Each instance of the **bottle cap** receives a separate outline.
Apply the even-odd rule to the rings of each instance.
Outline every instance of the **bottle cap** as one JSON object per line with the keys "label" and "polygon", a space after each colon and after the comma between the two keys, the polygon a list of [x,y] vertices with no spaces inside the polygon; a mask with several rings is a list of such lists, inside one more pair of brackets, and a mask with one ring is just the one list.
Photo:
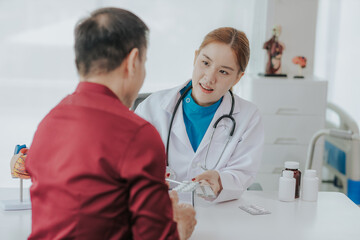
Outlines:
{"label": "bottle cap", "polygon": [[314,178],[317,177],[316,170],[310,169],[306,170],[305,171],[304,177]]}
{"label": "bottle cap", "polygon": [[288,178],[293,178],[294,174],[294,172],[292,171],[287,170],[283,171],[283,177]]}
{"label": "bottle cap", "polygon": [[290,161],[286,161],[284,164],[285,168],[292,169],[298,169],[299,167],[299,162]]}

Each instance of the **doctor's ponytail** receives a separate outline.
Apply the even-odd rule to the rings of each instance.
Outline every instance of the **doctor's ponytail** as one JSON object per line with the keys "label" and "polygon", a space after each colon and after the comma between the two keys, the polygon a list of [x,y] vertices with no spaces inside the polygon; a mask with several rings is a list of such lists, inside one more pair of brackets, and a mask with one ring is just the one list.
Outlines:
{"label": "doctor's ponytail", "polygon": [[231,47],[234,52],[236,56],[240,72],[244,72],[246,68],[249,61],[250,53],[249,41],[248,40],[245,33],[234,28],[228,27],[223,27],[214,30],[208,33],[205,37],[200,47],[199,46],[199,51],[210,43],[215,42],[223,43],[227,44]]}

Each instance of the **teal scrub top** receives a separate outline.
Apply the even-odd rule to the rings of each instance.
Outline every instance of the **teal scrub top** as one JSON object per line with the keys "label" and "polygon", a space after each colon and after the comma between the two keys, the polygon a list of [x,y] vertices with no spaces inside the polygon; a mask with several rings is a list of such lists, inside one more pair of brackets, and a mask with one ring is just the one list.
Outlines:
{"label": "teal scrub top", "polygon": [[[197,104],[191,96],[192,88],[186,95],[183,100],[182,104],[183,108],[183,116],[186,129],[190,142],[195,153],[200,144],[214,116],[216,111],[221,103],[222,99],[211,105],[206,107],[201,106]],[[181,95],[189,86],[193,83],[190,81],[185,88],[180,91]]]}

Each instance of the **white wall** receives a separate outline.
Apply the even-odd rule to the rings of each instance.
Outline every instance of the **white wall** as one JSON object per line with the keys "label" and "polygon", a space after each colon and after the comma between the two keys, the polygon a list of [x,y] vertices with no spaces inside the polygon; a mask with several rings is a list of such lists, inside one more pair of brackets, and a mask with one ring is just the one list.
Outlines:
{"label": "white wall", "polygon": [[360,125],[360,96],[359,92],[360,86],[359,68],[358,59],[360,55],[360,1],[356,0],[321,0],[319,6],[319,13],[317,38],[316,45],[315,74],[323,78],[329,79],[329,88],[328,101],[334,103],[342,108]]}
{"label": "white wall", "polygon": [[[0,2],[0,155],[0,187],[15,187],[19,181],[11,179],[9,171],[9,162],[16,144],[30,144],[37,125],[50,109],[54,106],[67,94],[72,92],[78,83],[74,62],[73,43],[73,31],[76,22],[94,9],[105,6],[113,6],[125,8],[132,11],[143,19],[150,28],[150,43],[148,51],[147,76],[141,92],[150,92],[174,86],[183,82],[191,77],[194,52],[200,44],[205,34],[215,28],[223,26],[230,26],[243,30],[248,36],[252,50],[248,71],[255,71],[262,68],[264,51],[260,47],[265,39],[266,0],[199,0],[195,1],[189,0],[176,1],[160,0],[64,0],[60,1],[38,0],[8,0]],[[27,186],[31,181],[26,181]]]}
{"label": "white wall", "polygon": [[[204,35],[215,27],[224,26],[234,26],[247,32],[251,47],[251,56],[247,74],[265,71],[266,52],[262,47],[263,43],[271,37],[271,29],[276,24],[282,25],[282,34],[279,39],[287,46],[282,57],[283,71],[291,77],[297,73],[297,67],[290,61],[294,56],[303,55],[308,58],[308,64],[304,71],[306,76],[316,75],[329,81],[329,100],[343,107],[360,124],[360,101],[357,59],[360,54],[359,44],[360,40],[360,1],[356,0],[260,0],[192,1],[188,0],[180,1],[155,0],[151,1],[111,0],[68,0],[58,1],[38,0],[34,1],[20,0],[0,1],[0,20],[1,24],[0,39],[0,187],[17,185],[18,181],[10,179],[8,162],[16,144],[30,144],[34,132],[38,123],[53,106],[68,93],[72,92],[77,83],[77,76],[74,64],[73,43],[73,31],[75,22],[97,7],[114,5],[127,8],[140,16],[151,28],[147,68],[147,77],[141,92],[153,91],[176,85],[191,77],[194,50],[198,47]],[[235,90],[241,91],[241,83]]]}
{"label": "white wall", "polygon": [[292,58],[296,56],[305,56],[307,59],[307,65],[303,72],[305,76],[310,76],[313,74],[316,28],[318,5],[318,0],[268,0],[268,9],[266,35],[267,40],[271,38],[273,25],[282,25],[282,33],[278,39],[285,44],[285,49],[283,53],[282,64],[282,72],[288,74],[288,77],[292,77],[297,74],[297,65],[292,64]]}
{"label": "white wall", "polygon": [[174,1],[158,0],[152,1],[112,0],[103,1],[105,5],[114,5],[128,9],[141,17],[147,23],[150,28],[150,43],[148,51],[147,72],[146,80],[140,92],[151,92],[176,86],[191,78],[192,74],[194,54],[206,34],[216,28],[226,26],[234,27],[245,32],[249,38],[251,50],[251,56],[248,71],[256,71],[262,63],[262,57],[258,52],[262,53],[261,46],[264,39],[265,20],[267,1],[261,0],[206,0],[196,1],[190,0]]}
{"label": "white wall", "polygon": [[[95,8],[96,0],[84,1],[73,1],[69,0],[55,1],[38,0],[34,1],[20,0],[0,1],[0,20],[1,24],[0,39],[0,187],[12,187],[17,186],[19,181],[11,178],[10,173],[9,161],[13,153],[16,144],[25,144],[30,145],[32,138],[38,124],[50,109],[54,106],[67,94],[73,91],[76,85],[77,74],[74,66],[73,41],[73,28],[79,17],[79,13],[83,14]],[[29,180],[24,182],[26,187],[30,184]]]}

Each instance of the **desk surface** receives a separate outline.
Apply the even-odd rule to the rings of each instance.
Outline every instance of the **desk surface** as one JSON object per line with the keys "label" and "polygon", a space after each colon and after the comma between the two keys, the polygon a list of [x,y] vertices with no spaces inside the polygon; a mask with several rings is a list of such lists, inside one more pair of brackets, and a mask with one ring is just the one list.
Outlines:
{"label": "desk surface", "polygon": [[360,239],[360,208],[356,205],[344,194],[335,192],[319,192],[318,202],[307,202],[300,200],[293,202],[280,202],[277,198],[277,192],[246,191],[242,199],[249,203],[259,205],[272,212],[268,215],[252,215],[238,208],[240,204],[240,200],[232,201],[211,206],[202,207],[200,206],[196,207],[198,223],[191,239],[225,239],[229,240],[236,239],[266,239],[270,240],[275,239],[284,239],[289,240],[302,239],[306,240],[315,239],[337,240],[342,239]]}
{"label": "desk surface", "polygon": [[[306,202],[299,200],[290,203],[277,201],[277,192],[246,191],[242,199],[247,202],[261,206],[272,212],[268,215],[251,215],[238,208],[240,204],[240,200],[226,202],[219,204],[207,204],[196,202],[196,209],[198,222],[191,239],[203,240],[224,239],[230,240],[235,239],[242,239],[246,240],[255,239],[284,239],[288,240],[301,239],[309,240],[314,239],[319,240],[360,239],[360,208],[356,205],[342,193],[328,192],[320,192],[318,202]],[[26,239],[30,233],[31,229],[31,210],[19,211],[4,211],[0,210],[0,233],[1,239]],[[16,199],[18,191],[14,189],[0,189],[0,200]]]}
{"label": "desk surface", "polygon": [[[31,210],[15,211],[3,211],[0,207],[0,238],[3,239],[16,240],[20,240],[27,239],[31,231]],[[14,200],[19,201],[19,189],[7,188],[0,188],[0,200]],[[29,189],[24,190],[24,199],[29,199]]]}

